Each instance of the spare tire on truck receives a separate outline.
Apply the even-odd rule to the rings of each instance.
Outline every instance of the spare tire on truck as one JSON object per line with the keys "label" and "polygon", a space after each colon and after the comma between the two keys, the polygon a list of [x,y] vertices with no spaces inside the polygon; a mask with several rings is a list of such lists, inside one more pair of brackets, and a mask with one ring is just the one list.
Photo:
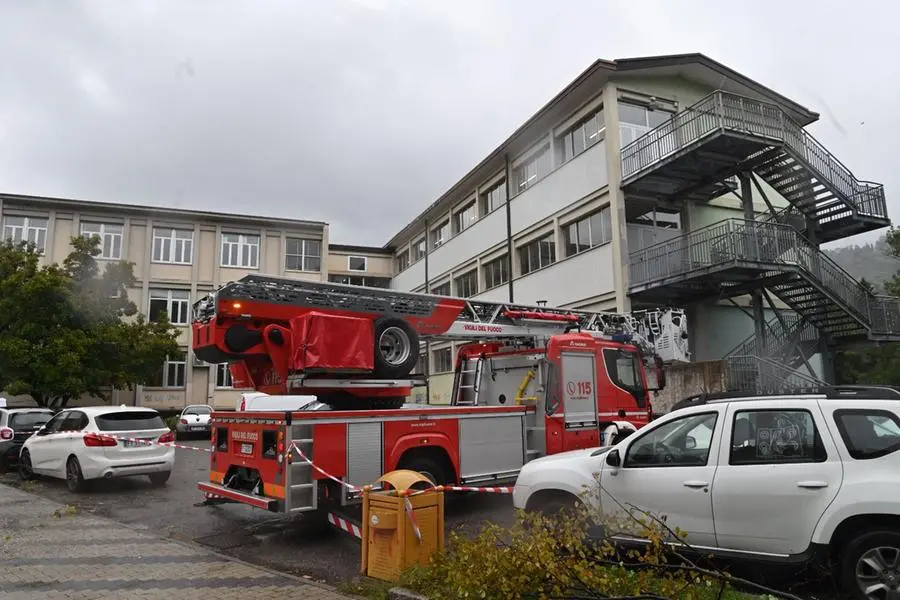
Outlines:
{"label": "spare tire on truck", "polygon": [[419,354],[419,343],[418,334],[405,319],[394,317],[383,317],[376,320],[374,326],[374,374],[376,378],[397,379],[407,377],[418,362]]}

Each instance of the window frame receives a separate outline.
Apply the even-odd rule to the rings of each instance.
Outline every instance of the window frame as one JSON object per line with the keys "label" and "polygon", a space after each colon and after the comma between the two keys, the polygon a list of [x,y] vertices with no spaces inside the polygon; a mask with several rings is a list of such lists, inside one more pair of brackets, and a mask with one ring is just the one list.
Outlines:
{"label": "window frame", "polygon": [[[173,288],[151,288],[148,292],[147,319],[152,322],[157,322],[151,317],[153,301],[166,301],[166,306],[165,310],[171,324],[178,326],[186,326],[190,324],[191,320],[191,298],[189,290]],[[176,302],[180,304],[184,303],[184,321],[176,321],[172,319],[174,313],[173,306]],[[186,296],[175,298],[176,294]]]}
{"label": "window frame", "polygon": [[[454,295],[461,298],[469,298],[478,294],[479,290],[478,272],[477,269],[472,269],[454,277],[452,287]],[[471,284],[472,290],[460,290],[460,281],[464,284]],[[462,293],[467,291],[472,293]]]}
{"label": "window frame", "polygon": [[[215,389],[235,389],[233,383],[233,378],[229,367],[229,363],[218,363],[216,366],[215,385]],[[220,384],[220,376],[224,371],[224,380],[229,383],[225,385]]]}
{"label": "window frame", "polygon": [[448,242],[452,235],[450,227],[450,220],[446,219],[437,226],[431,229],[430,233],[431,239],[430,238],[431,249],[435,250]]}
{"label": "window frame", "polygon": [[[95,258],[101,260],[122,260],[124,255],[124,247],[125,225],[121,223],[89,220],[80,221],[79,228],[82,237],[91,238],[95,236],[99,237],[101,241],[100,247],[102,252]],[[109,238],[111,249],[115,249],[115,241],[118,237],[118,254],[111,252],[107,253],[107,238]],[[86,232],[85,226],[95,226],[99,227],[99,233],[94,231]],[[113,231],[109,232],[106,228],[118,229],[118,232]]]}
{"label": "window frame", "polygon": [[[328,282],[346,285],[351,285],[381,289],[390,289],[391,277],[382,277],[367,275],[355,275],[335,273],[328,274]],[[384,283],[386,285],[374,285],[372,282]],[[339,278],[346,279],[350,279],[350,281],[340,281]],[[355,278],[361,281],[351,281]]]}
{"label": "window frame", "polygon": [[[612,242],[611,210],[609,204],[598,209],[569,222],[562,226],[563,236],[563,244],[566,258],[574,256]],[[580,237],[580,227],[582,223],[587,224],[589,243],[584,249]],[[595,217],[599,218],[600,238],[595,244],[594,239],[594,227],[590,221]],[[574,227],[576,242],[572,243],[571,234]],[[575,246],[575,250],[570,252],[571,246]]]}
{"label": "window frame", "polygon": [[428,242],[427,235],[423,235],[410,243],[410,264],[413,264],[424,258],[427,253],[428,248],[427,244]]}
{"label": "window frame", "polygon": [[[160,387],[164,389],[183,389],[186,387],[187,379],[187,364],[186,357],[179,360],[171,360],[168,356],[164,363],[163,368],[162,379]],[[174,366],[174,373],[177,381],[180,367],[180,373],[183,380],[181,384],[170,385],[169,380],[170,368]]]}
{"label": "window frame", "polygon": [[[510,275],[509,254],[504,254],[482,264],[482,269],[485,281],[485,292],[509,283]],[[492,273],[492,269],[499,265],[499,280],[496,280],[495,273],[489,278],[489,273]]]}
{"label": "window frame", "polygon": [[848,441],[849,435],[846,424],[839,418],[846,415],[855,415],[868,417],[873,416],[887,417],[900,429],[900,417],[894,413],[886,409],[864,408],[855,408],[851,409],[837,409],[831,414],[837,428],[842,441],[852,459],[861,461],[878,459],[893,453],[900,451],[900,441],[879,451],[871,453],[862,453],[854,449]]}
{"label": "window frame", "polygon": [[[520,275],[524,276],[555,264],[558,260],[556,248],[555,230],[516,248],[519,254]],[[542,264],[541,253],[541,244],[546,243],[550,249],[551,258],[547,264]],[[531,257],[530,250],[537,247],[537,258],[538,266],[534,268],[530,268],[526,270],[525,258],[528,257],[528,266],[531,267]]]}
{"label": "window frame", "polygon": [[[562,166],[585,152],[605,139],[606,126],[603,105],[601,105],[555,136],[556,147],[558,147],[557,166]],[[591,137],[587,136],[587,125],[593,122],[597,124],[597,129]],[[579,150],[575,151],[576,132],[580,134],[584,145]],[[572,154],[567,157],[567,139],[571,139],[571,146]]]}
{"label": "window frame", "polygon": [[[506,178],[504,177],[497,182],[479,193],[479,203],[482,217],[486,216],[491,213],[503,207],[507,201],[507,191]],[[495,192],[497,192],[497,198],[501,198],[495,207],[491,201]]]}
{"label": "window frame", "polygon": [[[193,265],[194,229],[171,227],[161,227],[153,226],[151,233],[151,264]],[[164,245],[167,240],[170,259],[166,259],[163,255]],[[169,235],[159,235],[159,231],[167,231]],[[184,234],[189,234],[189,237],[179,237],[179,233]],[[159,258],[156,257],[159,243]],[[180,254],[181,260],[175,258]],[[181,252],[177,251],[179,244]]]}
{"label": "window frame", "polygon": [[[553,160],[550,154],[550,146],[549,142],[545,142],[536,149],[526,154],[527,157],[522,160],[512,168],[512,172],[514,185],[514,195],[521,194],[535,185],[553,171]],[[529,168],[534,166],[534,173],[528,176]],[[525,177],[524,181],[521,177]]]}
{"label": "window frame", "polygon": [[[318,239],[293,236],[286,236],[284,248],[284,268],[286,271],[299,272],[321,272],[322,250],[322,241]],[[299,242],[299,252],[291,252],[290,244]],[[299,268],[289,265],[289,258],[297,258]],[[318,254],[313,254],[309,249],[309,244],[316,245]],[[312,268],[308,261],[317,261],[316,268]]]}
{"label": "window frame", "polygon": [[[34,230],[36,239],[40,240],[41,232],[43,232],[43,242],[35,241],[35,248],[40,255],[44,255],[46,250],[48,234],[49,234],[49,218],[45,217],[11,214],[3,215],[3,239],[7,241],[11,241],[15,243],[30,242],[29,233]],[[22,219],[22,225],[10,225],[8,219]],[[31,221],[44,222],[43,226],[35,225]],[[21,235],[19,239],[15,239],[15,231],[18,231]],[[6,235],[9,229],[13,230],[13,235]]]}
{"label": "window frame", "polygon": [[396,255],[396,259],[397,271],[399,273],[405,270],[411,266],[411,248],[405,248],[404,250]]}
{"label": "window frame", "polygon": [[[452,292],[452,288],[450,280],[444,282],[431,288],[430,294],[434,295],[443,296],[451,296]],[[442,290],[446,285],[446,291]]]}
{"label": "window frame", "polygon": [[[828,453],[812,411],[808,409],[799,407],[781,408],[770,408],[744,408],[735,410],[732,415],[730,433],[728,444],[728,465],[736,467],[749,466],[758,466],[762,465],[773,466],[803,464],[816,464],[828,462]],[[813,425],[814,432],[813,445],[813,458],[804,460],[790,460],[777,462],[771,461],[759,460],[744,462],[734,462],[734,432],[738,416],[747,413],[785,413],[789,412],[804,413],[808,416]],[[821,451],[822,457],[816,456]]]}
{"label": "window frame", "polygon": [[[219,259],[220,267],[225,268],[232,268],[258,270],[259,268],[262,235],[258,233],[248,233],[228,232],[222,231],[219,247]],[[226,245],[237,248],[237,264],[231,264],[225,261],[224,253]],[[256,253],[248,252],[248,257],[253,258],[250,264],[242,264],[243,250],[244,246],[252,250],[255,246]],[[236,236],[238,240],[233,242],[225,239],[230,236]],[[255,244],[250,242],[251,239],[255,239]]]}
{"label": "window frame", "polygon": [[[472,226],[479,220],[480,216],[476,199],[471,199],[453,212],[453,235],[458,235]],[[471,212],[472,217],[467,224],[463,217],[467,212]]]}
{"label": "window frame", "polygon": [[[347,271],[358,273],[363,273],[368,271],[368,257],[364,256],[354,255],[347,255]],[[352,263],[354,259],[361,260],[362,262],[362,268],[353,268]]]}
{"label": "window frame", "polygon": [[[708,467],[711,455],[715,446],[715,440],[716,428],[719,423],[718,419],[722,415],[721,411],[713,410],[705,410],[673,419],[645,432],[639,432],[641,435],[633,434],[634,439],[627,447],[622,458],[622,468],[636,469],[657,468],[687,468]],[[657,434],[661,430],[673,424],[690,419],[714,416],[714,420],[711,427],[710,443],[707,449],[706,459],[703,464],[681,464],[675,463],[633,464],[629,462],[633,451],[640,443],[643,438]],[[698,419],[697,426],[703,421]]]}
{"label": "window frame", "polygon": [[[436,367],[428,374],[439,374],[453,372],[454,368],[453,361],[453,349],[451,347],[437,349],[432,351],[432,361]],[[443,356],[443,352],[446,352],[448,357],[447,361],[449,364],[449,368],[445,370],[438,368],[439,355]]]}

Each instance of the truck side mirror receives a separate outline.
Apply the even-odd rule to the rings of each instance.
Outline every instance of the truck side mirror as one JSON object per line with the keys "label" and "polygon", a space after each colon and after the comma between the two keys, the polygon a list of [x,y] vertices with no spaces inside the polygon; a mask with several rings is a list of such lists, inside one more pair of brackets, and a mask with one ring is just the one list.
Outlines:
{"label": "truck side mirror", "polygon": [[664,389],[666,385],[666,374],[662,358],[656,355],[655,360],[655,365],[657,373],[658,390]]}

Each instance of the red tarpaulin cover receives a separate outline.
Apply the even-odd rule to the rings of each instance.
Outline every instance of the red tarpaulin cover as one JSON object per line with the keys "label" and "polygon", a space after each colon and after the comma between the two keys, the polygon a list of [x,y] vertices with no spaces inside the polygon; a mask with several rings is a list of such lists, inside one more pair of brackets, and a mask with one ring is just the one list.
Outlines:
{"label": "red tarpaulin cover", "polygon": [[371,371],[374,367],[374,325],[371,319],[311,312],[294,318],[290,321],[293,343],[293,353],[290,370]]}

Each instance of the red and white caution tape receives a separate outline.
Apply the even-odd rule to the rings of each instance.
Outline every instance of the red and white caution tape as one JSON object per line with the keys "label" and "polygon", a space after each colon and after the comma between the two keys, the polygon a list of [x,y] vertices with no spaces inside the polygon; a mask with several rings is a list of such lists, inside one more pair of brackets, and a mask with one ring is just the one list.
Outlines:
{"label": "red and white caution tape", "polygon": [[160,442],[156,439],[148,438],[137,438],[127,437],[105,432],[86,432],[78,430],[62,430],[55,433],[76,433],[84,435],[93,434],[91,435],[102,436],[115,439],[118,441],[125,441],[147,445],[154,445],[172,447],[178,449],[197,451],[208,453],[212,452],[212,448],[204,448],[180,444],[173,442]]}
{"label": "red and white caution tape", "polygon": [[413,508],[408,496],[404,498],[404,502],[407,514],[412,526],[414,530],[415,535],[419,543],[422,543],[423,537],[421,531],[416,521]]}
{"label": "red and white caution tape", "polygon": [[324,476],[355,492],[363,491],[358,487],[353,485],[334,476],[325,471],[316,465],[297,447],[296,443],[291,443],[291,449],[297,452],[297,453],[302,460],[308,464],[315,470]]}
{"label": "red and white caution tape", "polygon": [[362,534],[359,526],[341,517],[334,513],[328,512],[327,518],[330,524],[362,540]]}

